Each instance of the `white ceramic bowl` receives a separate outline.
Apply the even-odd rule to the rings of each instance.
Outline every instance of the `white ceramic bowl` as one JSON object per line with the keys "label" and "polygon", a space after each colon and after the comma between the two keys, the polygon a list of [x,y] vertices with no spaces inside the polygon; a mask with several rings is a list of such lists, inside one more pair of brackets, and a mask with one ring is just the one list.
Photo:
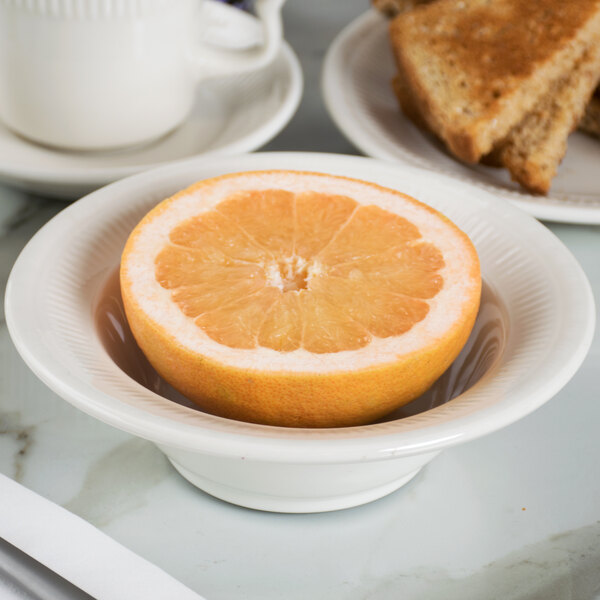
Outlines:
{"label": "white ceramic bowl", "polygon": [[[554,235],[532,218],[486,192],[435,173],[359,157],[303,153],[266,153],[232,157],[195,159],[128,178],[93,193],[65,209],[37,233],[20,255],[10,276],[6,296],[6,317],[13,341],[27,364],[47,385],[72,404],[107,423],[158,444],[181,475],[210,494],[240,505],[271,511],[310,512],[339,509],[372,501],[402,486],[444,448],[482,436],[518,420],[552,397],[575,373],[591,344],[595,314],[590,286],[575,259]],[[228,172],[279,168],[318,171],[357,177],[404,191],[444,212],[469,234],[479,252],[483,276],[498,298],[505,319],[504,343],[479,381],[452,401],[412,416],[361,427],[317,430],[280,428],[237,422],[209,415],[151,392],[124,373],[111,359],[97,333],[92,312],[100,290],[117,265],[123,245],[134,224],[157,202],[194,181]]]}

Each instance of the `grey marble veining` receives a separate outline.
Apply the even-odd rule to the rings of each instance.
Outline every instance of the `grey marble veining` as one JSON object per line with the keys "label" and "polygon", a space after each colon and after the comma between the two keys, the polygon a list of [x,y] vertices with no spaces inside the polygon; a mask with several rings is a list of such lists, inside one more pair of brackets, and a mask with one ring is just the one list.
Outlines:
{"label": "grey marble veining", "polygon": [[389,600],[397,599],[400,588],[406,597],[433,600],[478,600],[482,599],[515,600],[537,600],[596,599],[600,594],[600,521],[593,524],[553,536],[510,553],[487,564],[474,573],[458,577],[442,569],[423,568],[416,570],[409,579],[406,574],[381,582],[375,582],[366,597],[363,591],[347,597],[353,600],[368,597]]}
{"label": "grey marble veining", "polygon": [[[591,351],[580,371],[552,401],[520,422],[484,438],[445,452],[403,489],[370,505],[335,513],[308,515],[284,515],[261,513],[225,504],[199,491],[178,475],[153,445],[100,423],[65,403],[31,374],[11,344],[0,308],[0,471],[79,515],[211,600],[395,599],[399,598],[537,600],[590,600],[600,597],[600,478],[599,393],[600,335],[596,333]],[[266,149],[355,153],[328,117],[319,91],[320,66],[326,49],[342,27],[368,7],[366,0],[348,0],[342,3],[288,0],[285,9],[287,38],[300,56],[305,76],[305,94],[296,117]],[[3,290],[12,264],[30,237],[66,204],[0,187],[0,285]],[[600,298],[600,228],[554,224],[548,227],[575,253]]]}
{"label": "grey marble veining", "polygon": [[12,476],[15,480],[20,482],[22,479],[25,461],[32,444],[35,426],[25,426],[21,425],[21,416],[20,412],[6,412],[0,414],[0,438],[4,443],[8,438],[10,441],[9,445],[14,447],[11,449],[4,449],[3,456],[12,456],[13,470]]}
{"label": "grey marble veining", "polygon": [[111,521],[133,510],[140,509],[146,502],[146,494],[163,480],[173,473],[165,456],[151,443],[138,439],[128,439],[101,456],[87,466],[84,480],[78,493],[62,506],[99,527],[107,526]]}

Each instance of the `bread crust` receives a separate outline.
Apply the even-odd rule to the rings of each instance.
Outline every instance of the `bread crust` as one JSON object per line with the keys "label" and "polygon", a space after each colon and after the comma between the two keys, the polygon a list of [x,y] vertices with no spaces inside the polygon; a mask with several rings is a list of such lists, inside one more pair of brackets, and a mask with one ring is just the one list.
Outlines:
{"label": "bread crust", "polygon": [[595,92],[587,106],[585,113],[579,124],[579,129],[587,133],[596,137],[600,137],[600,91],[597,87]]}
{"label": "bread crust", "polygon": [[372,0],[372,4],[374,8],[383,14],[388,17],[393,17],[404,12],[411,10],[419,5],[429,3],[436,0]]}
{"label": "bread crust", "polygon": [[600,78],[600,44],[592,44],[574,69],[553,83],[549,94],[540,100],[536,106],[511,132],[506,141],[501,144],[498,150],[499,162],[509,170],[512,178],[532,193],[541,194],[547,193],[567,150],[567,140],[570,133],[577,128],[592,94]]}

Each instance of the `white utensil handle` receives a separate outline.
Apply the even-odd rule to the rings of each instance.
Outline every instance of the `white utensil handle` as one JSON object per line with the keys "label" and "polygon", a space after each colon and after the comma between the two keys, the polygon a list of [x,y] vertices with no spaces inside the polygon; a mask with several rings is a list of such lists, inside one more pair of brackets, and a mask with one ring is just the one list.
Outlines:
{"label": "white utensil handle", "polygon": [[[260,21],[262,28],[262,44],[248,48],[235,48],[236,40],[230,40],[234,46],[227,47],[227,39],[223,40],[223,46],[200,41],[195,51],[194,61],[197,71],[198,80],[235,75],[259,69],[272,61],[279,51],[283,37],[281,15],[281,8],[286,0],[256,0],[255,5],[256,15]],[[235,13],[240,9],[235,9],[210,1],[204,14],[208,21],[207,28],[214,27],[225,32],[227,37],[244,25],[244,18],[238,24]]]}

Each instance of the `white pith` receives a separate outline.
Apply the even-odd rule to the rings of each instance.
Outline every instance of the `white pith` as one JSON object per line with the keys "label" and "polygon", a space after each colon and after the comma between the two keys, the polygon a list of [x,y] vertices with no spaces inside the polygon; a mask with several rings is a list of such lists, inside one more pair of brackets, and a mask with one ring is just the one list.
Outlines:
{"label": "white pith", "polygon": [[[307,174],[272,172],[268,173],[250,173],[216,180],[171,202],[167,209],[146,223],[136,238],[122,267],[124,276],[130,283],[131,292],[142,311],[153,321],[171,334],[179,344],[193,351],[223,363],[241,368],[265,371],[312,372],[351,371],[394,361],[400,356],[432,344],[452,327],[462,313],[477,284],[467,276],[473,266],[473,258],[467,241],[445,221],[434,213],[394,192],[357,181]],[[435,244],[444,256],[445,266],[438,271],[444,281],[443,287],[434,298],[427,301],[430,307],[428,315],[403,335],[386,338],[374,338],[362,349],[315,355],[303,349],[285,353],[258,346],[251,350],[232,348],[218,343],[208,337],[192,318],[186,317],[171,299],[171,291],[162,287],[155,279],[155,257],[169,241],[169,232],[181,222],[210,210],[227,197],[240,190],[282,189],[297,193],[312,191],[348,196],[360,204],[373,205],[401,215],[416,225],[422,236],[420,240]],[[279,267],[273,264],[266,269],[267,279],[270,285],[283,289],[285,282]],[[318,260],[307,264],[307,281],[321,269]]]}

